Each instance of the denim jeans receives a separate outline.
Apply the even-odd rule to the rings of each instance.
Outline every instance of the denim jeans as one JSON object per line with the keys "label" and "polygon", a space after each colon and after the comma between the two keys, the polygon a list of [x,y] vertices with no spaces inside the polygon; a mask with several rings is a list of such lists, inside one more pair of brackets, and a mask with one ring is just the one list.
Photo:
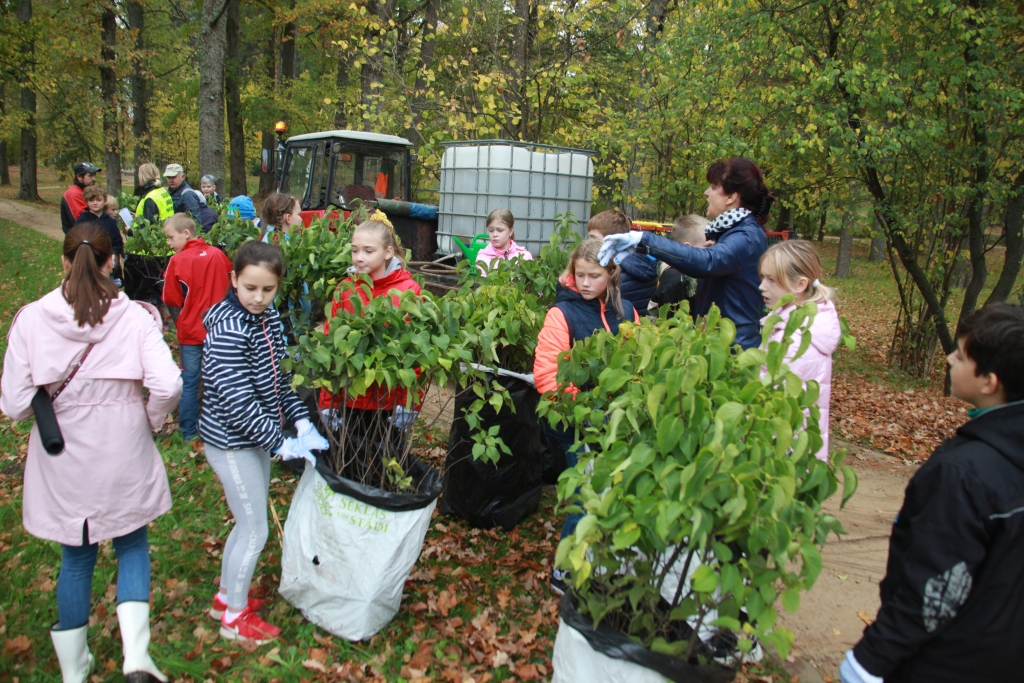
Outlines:
{"label": "denim jeans", "polygon": [[[79,546],[62,545],[62,560],[56,590],[59,624],[59,630],[75,629],[88,623],[91,606],[91,595],[92,581],[98,550],[98,543],[88,544],[87,526],[83,526],[83,544]],[[149,602],[151,572],[149,555],[147,527],[142,525],[139,529],[112,540],[118,562],[117,585],[117,603],[134,601]]]}
{"label": "denim jeans", "polygon": [[[545,434],[551,442],[555,444],[563,450],[568,468],[574,468],[578,462],[577,452],[571,448],[575,439],[574,430],[566,431],[560,427],[556,428],[550,426],[546,419],[542,419],[542,426]],[[574,533],[577,525],[584,515],[580,513],[569,513],[566,518],[559,539],[560,540]]]}
{"label": "denim jeans", "polygon": [[199,414],[198,391],[201,374],[203,345],[186,345],[182,344],[179,349],[183,367],[182,378],[183,389],[179,405],[179,426],[182,436],[187,440],[195,438],[197,434]]}

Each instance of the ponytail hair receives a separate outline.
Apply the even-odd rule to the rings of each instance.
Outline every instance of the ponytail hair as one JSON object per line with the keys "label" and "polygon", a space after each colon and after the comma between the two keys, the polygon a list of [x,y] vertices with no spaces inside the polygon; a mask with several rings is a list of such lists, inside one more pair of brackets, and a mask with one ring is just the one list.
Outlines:
{"label": "ponytail hair", "polygon": [[814,244],[806,240],[784,240],[769,247],[759,261],[759,274],[772,276],[786,291],[793,292],[800,277],[806,277],[810,283],[805,291],[804,302],[814,302],[820,304],[835,301],[836,294],[834,289],[821,283],[820,279],[825,272]]}
{"label": "ponytail hair", "polygon": [[292,195],[274,192],[269,195],[264,204],[262,211],[262,219],[266,226],[272,226],[278,229],[283,229],[282,222],[284,216],[291,213],[294,206],[300,201]]}
{"label": "ponytail hair", "polygon": [[740,206],[749,210],[763,227],[767,224],[771,207],[775,200],[764,181],[764,173],[759,165],[747,158],[738,156],[713,163],[708,169],[706,177],[710,185],[719,187],[726,194],[738,193]]}
{"label": "ponytail hair", "polygon": [[80,327],[100,325],[109,308],[110,302],[119,296],[119,291],[107,274],[102,273],[102,268],[109,263],[113,253],[109,235],[97,222],[90,221],[73,226],[67,233],[64,241],[62,254],[70,266],[62,282],[61,289],[64,298],[73,307],[74,317]]}
{"label": "ponytail hair", "polygon": [[384,249],[392,248],[394,252],[393,258],[398,258],[402,268],[406,269],[406,262],[404,252],[399,239],[395,233],[393,228],[382,212],[378,211],[369,219],[357,226],[354,232],[371,232],[380,242]]}
{"label": "ponytail hair", "polygon": [[599,238],[589,238],[582,241],[571,254],[567,269],[563,275],[575,278],[575,270],[577,261],[582,260],[595,264],[605,269],[610,275],[609,283],[603,298],[606,307],[611,307],[620,318],[624,318],[624,311],[621,298],[620,287],[621,270],[619,265],[612,261],[606,266],[600,266],[600,261],[598,257],[603,241]]}

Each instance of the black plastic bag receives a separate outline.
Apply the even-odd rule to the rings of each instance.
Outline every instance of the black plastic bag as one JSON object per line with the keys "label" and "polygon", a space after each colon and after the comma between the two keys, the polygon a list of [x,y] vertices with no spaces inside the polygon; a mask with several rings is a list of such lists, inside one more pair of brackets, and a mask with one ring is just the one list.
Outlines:
{"label": "black plastic bag", "polygon": [[409,492],[393,493],[339,476],[330,469],[321,458],[317,457],[316,470],[333,491],[350,497],[377,508],[394,512],[410,511],[424,508],[437,498],[441,491],[442,485],[438,472],[413,456],[408,464],[406,471],[412,478],[412,485]]}
{"label": "black plastic bag", "polygon": [[577,611],[572,591],[567,590],[560,599],[559,616],[564,622],[582,635],[593,650],[611,658],[628,661],[654,671],[676,683],[728,683],[735,678],[735,670],[714,664],[706,665],[691,663],[679,658],[650,651],[623,634],[602,623],[595,630],[592,620]]}
{"label": "black plastic bag", "polygon": [[536,413],[539,394],[531,384],[516,378],[498,376],[497,381],[510,393],[515,412],[506,406],[498,413],[487,403],[479,414],[485,430],[496,425],[500,427],[498,434],[512,454],[501,454],[497,465],[473,459],[472,450],[474,442],[463,413],[478,398],[471,392],[463,392],[455,401],[455,418],[449,436],[444,482],[444,495],[441,502],[442,512],[464,519],[473,527],[488,528],[499,526],[508,532],[537,508],[542,494],[544,454],[541,444],[541,430]]}
{"label": "black plastic bag", "polygon": [[170,257],[151,257],[132,254],[127,254],[124,259],[123,276],[123,287],[126,294],[132,300],[144,301],[159,306],[162,301],[163,275]]}

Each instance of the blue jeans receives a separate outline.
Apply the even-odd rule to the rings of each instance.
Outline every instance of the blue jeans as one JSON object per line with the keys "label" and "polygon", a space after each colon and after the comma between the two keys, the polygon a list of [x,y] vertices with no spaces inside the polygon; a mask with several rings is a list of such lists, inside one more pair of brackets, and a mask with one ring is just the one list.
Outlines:
{"label": "blue jeans", "polygon": [[201,376],[203,345],[183,345],[179,347],[183,370],[182,375],[183,388],[179,406],[179,426],[182,436],[187,440],[195,438],[197,434],[199,414],[198,389]]}
{"label": "blue jeans", "polygon": [[[546,436],[555,444],[563,450],[568,468],[574,468],[578,462],[577,452],[571,448],[574,442],[574,431],[566,431],[560,427],[556,428],[550,426],[546,419],[542,419],[542,426]],[[561,531],[560,540],[574,533],[577,525],[584,515],[580,513],[571,513],[567,516]],[[575,493],[579,493],[578,487]]]}
{"label": "blue jeans", "polygon": [[[88,544],[87,526],[83,526],[83,544],[79,546],[62,545],[62,561],[56,588],[56,593],[59,621],[59,630],[75,629],[88,623],[91,606],[91,596],[92,580],[97,556],[98,544]],[[143,526],[136,530],[112,540],[118,562],[117,585],[117,602],[149,602],[151,573],[149,556],[147,526]]]}

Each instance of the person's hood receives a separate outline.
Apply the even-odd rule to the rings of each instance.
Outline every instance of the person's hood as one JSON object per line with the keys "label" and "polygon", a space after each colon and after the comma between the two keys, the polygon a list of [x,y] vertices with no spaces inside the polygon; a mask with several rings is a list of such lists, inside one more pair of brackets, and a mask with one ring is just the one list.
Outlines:
{"label": "person's hood", "polygon": [[956,433],[985,443],[1013,462],[1019,469],[1024,470],[1024,450],[1020,447],[1024,440],[1024,401],[1018,401],[990,409],[958,428]]}
{"label": "person's hood", "polygon": [[633,253],[626,257],[620,264],[622,271],[628,273],[634,280],[645,281],[656,278],[658,274],[658,261],[654,260],[643,254]]}
{"label": "person's hood", "polygon": [[520,256],[527,252],[527,249],[516,244],[513,239],[509,244],[507,248],[500,250],[496,248],[489,242],[486,247],[478,253],[478,259],[481,255],[488,260],[501,259],[509,259]]}
{"label": "person's hood", "polygon": [[250,326],[260,326],[273,307],[268,307],[264,312],[258,315],[250,312],[241,305],[234,290],[229,288],[228,292],[223,300],[209,309],[205,315],[203,321],[205,327],[208,331],[221,322],[234,319]]}
{"label": "person's hood", "polygon": [[65,300],[60,286],[43,297],[40,301],[43,313],[42,318],[47,326],[56,334],[71,341],[85,343],[100,343],[115,325],[134,303],[122,292],[111,302],[108,310],[99,324],[95,326],[80,326],[74,318],[73,307]]}
{"label": "person's hood", "polygon": [[156,188],[156,181],[152,180],[140,186],[137,186],[134,191],[134,195],[140,197],[144,196]]}
{"label": "person's hood", "polygon": [[[818,311],[810,327],[811,345],[824,355],[832,355],[838,347],[842,333],[841,326],[834,303],[830,302],[818,303]],[[789,305],[776,313],[784,319],[776,327],[785,326],[791,313],[795,310],[795,306]],[[761,319],[762,327],[765,323],[770,315]]]}
{"label": "person's hood", "polygon": [[252,199],[244,195],[240,195],[231,199],[228,205],[229,212],[232,209],[237,210],[240,218],[248,220],[252,220],[256,219],[256,214],[254,205]]}

